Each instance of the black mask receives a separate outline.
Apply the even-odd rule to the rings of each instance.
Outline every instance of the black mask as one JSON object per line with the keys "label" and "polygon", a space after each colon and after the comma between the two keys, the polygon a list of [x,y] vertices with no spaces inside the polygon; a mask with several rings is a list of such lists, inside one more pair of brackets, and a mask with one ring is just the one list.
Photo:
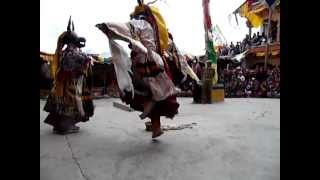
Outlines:
{"label": "black mask", "polygon": [[66,34],[63,38],[63,43],[66,44],[73,44],[79,48],[81,48],[85,46],[86,39],[84,37],[80,37],[75,33],[74,28],[74,24],[72,20],[71,22],[71,16],[70,16],[67,29]]}

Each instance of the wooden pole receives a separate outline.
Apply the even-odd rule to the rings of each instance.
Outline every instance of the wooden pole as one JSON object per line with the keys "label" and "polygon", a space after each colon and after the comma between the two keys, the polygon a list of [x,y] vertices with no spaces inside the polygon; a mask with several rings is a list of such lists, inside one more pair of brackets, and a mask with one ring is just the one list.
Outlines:
{"label": "wooden pole", "polygon": [[[103,87],[103,95],[107,94],[106,93],[106,71],[104,71],[104,78]],[[106,67],[104,63],[103,66],[104,64],[104,70],[105,70]]]}
{"label": "wooden pole", "polygon": [[279,16],[277,27],[277,42],[280,42],[280,18]]}
{"label": "wooden pole", "polygon": [[266,71],[267,69],[267,63],[269,55],[269,40],[270,28],[271,24],[272,12],[272,7],[269,7],[269,11],[268,24],[267,31],[267,35],[266,40],[267,38],[266,42],[265,55],[265,60],[264,67]]}
{"label": "wooden pole", "polygon": [[249,40],[251,40],[252,30],[252,26],[249,20],[248,19],[246,23],[249,30]]}

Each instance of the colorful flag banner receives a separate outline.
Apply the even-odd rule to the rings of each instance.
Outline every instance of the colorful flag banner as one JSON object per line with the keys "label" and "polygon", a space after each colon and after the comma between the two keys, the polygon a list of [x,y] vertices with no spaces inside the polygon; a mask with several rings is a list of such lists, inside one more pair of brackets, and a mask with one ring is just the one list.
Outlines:
{"label": "colorful flag banner", "polygon": [[211,0],[203,0],[203,4],[204,22],[205,34],[205,38],[206,44],[205,42],[206,48],[206,54],[208,58],[208,60],[210,60],[212,64],[212,68],[214,69],[215,73],[213,80],[213,84],[216,84],[218,80],[217,65],[217,56],[214,47],[212,30],[212,26],[209,8],[209,1]]}

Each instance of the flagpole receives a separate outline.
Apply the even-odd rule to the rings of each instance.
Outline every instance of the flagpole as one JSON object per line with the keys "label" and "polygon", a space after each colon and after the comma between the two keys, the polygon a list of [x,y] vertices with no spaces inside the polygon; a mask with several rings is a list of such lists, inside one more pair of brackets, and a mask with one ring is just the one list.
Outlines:
{"label": "flagpole", "polygon": [[265,55],[264,69],[267,70],[267,64],[269,52],[269,40],[270,28],[271,24],[272,12],[272,7],[269,6],[269,11],[268,24],[267,31],[267,35],[266,40],[267,38],[266,42]]}
{"label": "flagpole", "polygon": [[213,80],[213,84],[216,84],[218,79],[217,66],[217,61],[216,52],[215,52],[213,39],[212,32],[212,24],[211,20],[209,4],[210,0],[202,0],[203,10],[204,20],[205,38],[206,55],[209,61],[210,60],[212,63],[212,67],[215,71],[215,74]]}

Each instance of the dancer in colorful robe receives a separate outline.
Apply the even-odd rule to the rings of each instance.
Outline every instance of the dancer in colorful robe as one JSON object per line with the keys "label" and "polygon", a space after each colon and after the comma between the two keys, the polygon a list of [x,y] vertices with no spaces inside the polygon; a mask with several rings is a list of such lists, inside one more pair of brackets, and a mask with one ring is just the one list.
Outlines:
{"label": "dancer in colorful robe", "polygon": [[171,77],[175,85],[175,86],[180,87],[184,82],[187,78],[187,76],[188,76],[197,83],[200,84],[200,81],[196,74],[195,74],[193,70],[188,64],[185,58],[179,50],[174,41],[171,33],[168,33],[169,39],[169,46],[167,51],[165,52],[164,57],[165,62],[168,64],[170,72]]}
{"label": "dancer in colorful robe", "polygon": [[[179,105],[176,98],[177,91],[171,79],[168,75],[169,71],[168,66],[162,59],[163,54],[168,48],[168,32],[164,21],[157,8],[146,5],[141,1],[131,15],[131,20],[127,23],[103,23],[95,25],[108,36],[112,58],[116,73],[119,87],[121,91],[121,99],[128,104],[135,110],[143,112],[140,116],[141,120],[148,116],[151,120],[152,128],[152,138],[156,138],[164,133],[161,129],[160,117],[164,116],[172,119],[178,112]],[[131,50],[130,59],[122,47],[114,40],[122,40],[128,43]]]}
{"label": "dancer in colorful robe", "polygon": [[[85,47],[85,38],[78,37],[74,30],[74,25],[70,18],[68,24],[67,31],[64,32],[59,36],[54,60],[51,65],[51,71],[54,78],[54,84],[44,108],[49,114],[44,122],[53,126],[53,132],[60,134],[75,133],[79,131],[79,127],[75,125],[79,122],[85,122],[89,120],[89,117],[93,116],[94,108],[91,93],[92,82],[91,77],[92,73],[91,68],[91,58],[82,52],[80,48]],[[62,49],[66,44],[66,49]]]}

